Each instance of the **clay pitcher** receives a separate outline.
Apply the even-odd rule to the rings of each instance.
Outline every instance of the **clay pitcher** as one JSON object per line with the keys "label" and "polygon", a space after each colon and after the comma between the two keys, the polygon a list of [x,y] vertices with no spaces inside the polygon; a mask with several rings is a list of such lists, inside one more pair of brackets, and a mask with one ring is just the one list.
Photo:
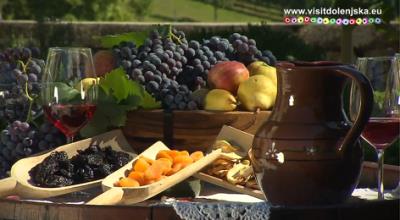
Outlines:
{"label": "clay pitcher", "polygon": [[[276,205],[297,205],[334,204],[343,202],[350,197],[358,182],[363,156],[363,152],[358,139],[369,118],[372,108],[373,98],[371,85],[368,80],[363,74],[348,66],[337,63],[321,61],[323,62],[301,62],[291,63],[287,62],[278,64],[277,68],[278,90],[276,103],[268,121],[262,125],[255,135],[252,148],[249,153],[257,180],[268,201]],[[358,116],[354,124],[348,121],[343,108],[342,94],[345,82],[349,78],[356,82],[361,92],[361,105]]]}

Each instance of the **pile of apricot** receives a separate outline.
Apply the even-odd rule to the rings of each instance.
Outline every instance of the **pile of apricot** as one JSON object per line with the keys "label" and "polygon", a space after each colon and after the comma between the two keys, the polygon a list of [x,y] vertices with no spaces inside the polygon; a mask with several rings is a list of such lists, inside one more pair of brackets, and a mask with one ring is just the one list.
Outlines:
{"label": "pile of apricot", "polygon": [[113,185],[120,187],[135,187],[147,185],[156,182],[174,174],[193,163],[200,159],[204,157],[203,152],[199,151],[194,152],[190,155],[188,151],[166,150],[162,150],[157,153],[155,160],[147,158],[148,157],[141,156],[133,163],[132,168],[127,177],[122,178]]}

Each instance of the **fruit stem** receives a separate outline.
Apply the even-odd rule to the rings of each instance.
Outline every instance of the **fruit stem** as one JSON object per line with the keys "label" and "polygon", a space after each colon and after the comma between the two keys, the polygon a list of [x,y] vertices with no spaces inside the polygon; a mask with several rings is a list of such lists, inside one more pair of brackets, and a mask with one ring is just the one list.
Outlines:
{"label": "fruit stem", "polygon": [[[34,98],[31,97],[28,90],[28,79],[25,83],[25,94],[29,101],[29,105],[28,114],[26,118],[26,122],[31,122],[32,118],[31,112],[33,104]],[[21,65],[22,69],[22,71],[25,75],[29,75],[27,73],[27,67],[29,63],[30,61],[31,63],[31,59],[29,58],[25,65],[23,62],[24,61],[19,60],[16,62]]]}
{"label": "fruit stem", "polygon": [[172,40],[176,40],[179,44],[182,44],[181,39],[181,38],[175,35],[172,31],[172,25],[169,25],[169,29],[167,37]]}

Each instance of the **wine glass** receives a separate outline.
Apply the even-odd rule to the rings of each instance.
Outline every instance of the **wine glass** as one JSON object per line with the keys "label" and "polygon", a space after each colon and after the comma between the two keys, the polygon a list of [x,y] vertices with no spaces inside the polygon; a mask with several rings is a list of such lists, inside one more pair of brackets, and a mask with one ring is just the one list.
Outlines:
{"label": "wine glass", "polygon": [[85,126],[92,117],[96,109],[97,93],[97,80],[95,72],[90,48],[65,48],[55,47],[49,49],[44,74],[42,78],[42,94],[41,94],[43,109],[46,116],[59,130],[65,134],[68,143],[73,142],[74,136],[78,133],[81,128]]}
{"label": "wine glass", "polygon": [[[378,156],[378,199],[384,199],[383,188],[383,166],[384,150],[392,144],[399,137],[400,115],[400,59],[397,57],[368,57],[364,58],[358,58],[357,63],[358,70],[367,76],[371,83],[373,89],[374,99],[374,104],[372,113],[368,123],[367,124],[362,133],[362,138],[375,148]],[[351,87],[350,104],[350,117],[354,120],[357,115],[360,103],[360,94],[354,82]]]}

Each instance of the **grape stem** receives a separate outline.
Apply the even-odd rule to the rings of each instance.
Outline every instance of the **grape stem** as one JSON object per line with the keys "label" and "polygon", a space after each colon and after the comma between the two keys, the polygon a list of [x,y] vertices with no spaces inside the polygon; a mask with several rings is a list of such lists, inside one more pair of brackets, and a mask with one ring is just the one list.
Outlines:
{"label": "grape stem", "polygon": [[170,40],[174,41],[174,39],[177,43],[182,44],[181,39],[181,38],[175,35],[172,31],[172,25],[169,25],[169,30],[167,36]]}
{"label": "grape stem", "polygon": [[[31,112],[34,100],[35,99],[31,97],[28,90],[28,81],[26,81],[25,84],[25,94],[29,101],[29,105],[28,114],[26,120],[28,123],[32,121],[32,117]],[[27,74],[27,67],[28,65],[31,61],[30,57],[26,63],[20,60],[16,61],[21,65],[22,69],[22,71],[26,76]]]}

